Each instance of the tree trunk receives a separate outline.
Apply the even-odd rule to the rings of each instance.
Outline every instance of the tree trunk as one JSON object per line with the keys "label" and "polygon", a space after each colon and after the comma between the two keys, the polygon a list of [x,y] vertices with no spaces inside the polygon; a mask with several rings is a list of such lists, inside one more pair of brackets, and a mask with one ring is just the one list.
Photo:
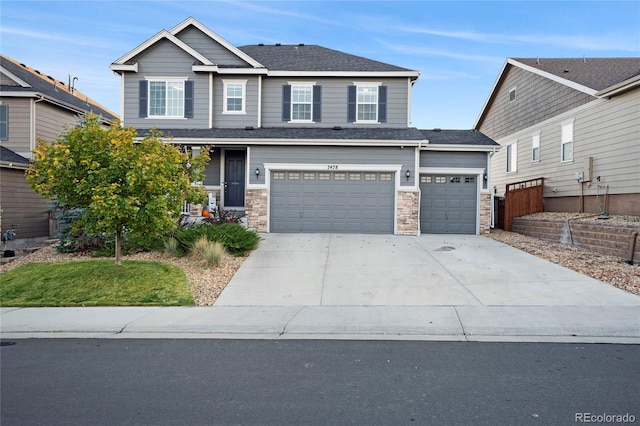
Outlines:
{"label": "tree trunk", "polygon": [[121,231],[116,232],[115,251],[115,265],[117,266],[121,266]]}

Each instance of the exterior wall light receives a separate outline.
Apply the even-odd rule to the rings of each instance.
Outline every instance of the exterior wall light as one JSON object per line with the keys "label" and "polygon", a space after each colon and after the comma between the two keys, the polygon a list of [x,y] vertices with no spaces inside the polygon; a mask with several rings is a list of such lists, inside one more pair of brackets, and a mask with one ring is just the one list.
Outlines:
{"label": "exterior wall light", "polygon": [[256,168],[255,172],[256,178],[258,178],[260,174],[260,172],[259,168]]}
{"label": "exterior wall light", "polygon": [[410,176],[411,176],[410,171],[411,170],[407,169],[405,174],[407,182],[409,180]]}

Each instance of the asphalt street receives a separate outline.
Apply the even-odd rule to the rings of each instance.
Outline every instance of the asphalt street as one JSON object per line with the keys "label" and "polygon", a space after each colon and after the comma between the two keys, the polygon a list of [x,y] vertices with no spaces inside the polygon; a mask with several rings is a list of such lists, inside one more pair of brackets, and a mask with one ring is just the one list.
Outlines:
{"label": "asphalt street", "polygon": [[415,341],[256,340],[173,339],[4,339],[0,348],[1,398],[0,424],[5,425],[179,425],[240,424],[254,425],[355,424],[380,425],[420,424],[455,425],[549,425],[576,424],[577,417],[597,420],[599,416],[634,416],[636,423],[640,417],[638,398],[640,394],[640,345],[604,344],[439,342]]}

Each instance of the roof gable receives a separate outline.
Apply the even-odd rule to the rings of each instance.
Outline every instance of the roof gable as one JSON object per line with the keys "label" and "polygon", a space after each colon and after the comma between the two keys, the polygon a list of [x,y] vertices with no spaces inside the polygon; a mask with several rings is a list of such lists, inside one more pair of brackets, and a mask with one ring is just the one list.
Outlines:
{"label": "roof gable", "polygon": [[17,86],[0,86],[0,91],[3,96],[36,97],[40,96],[51,102],[79,113],[84,112],[93,112],[108,121],[118,119],[118,115],[111,111],[77,90],[58,80],[3,55],[0,55],[0,71],[21,85]]}
{"label": "roof gable", "polygon": [[590,96],[596,97],[610,96],[640,85],[640,58],[507,58],[481,111],[474,126],[477,130],[485,117],[496,95],[500,89],[510,68],[515,67],[547,79]]}

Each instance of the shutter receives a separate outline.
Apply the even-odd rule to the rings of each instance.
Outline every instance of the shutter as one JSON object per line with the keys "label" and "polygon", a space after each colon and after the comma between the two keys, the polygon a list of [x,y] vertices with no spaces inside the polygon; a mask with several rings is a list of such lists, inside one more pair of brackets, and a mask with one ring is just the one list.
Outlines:
{"label": "shutter", "polygon": [[322,106],[321,100],[322,86],[318,85],[313,85],[313,103],[312,118],[314,122],[321,122],[321,104]]}
{"label": "shutter", "polygon": [[387,86],[379,86],[378,91],[378,122],[387,122]]}
{"label": "shutter", "polygon": [[291,117],[291,85],[283,85],[282,108],[282,121],[286,121],[286,122],[290,121]]}
{"label": "shutter", "polygon": [[353,85],[348,87],[348,117],[347,122],[356,122],[357,93],[357,86]]}
{"label": "shutter", "polygon": [[0,106],[0,140],[8,140],[8,105],[2,104]]}
{"label": "shutter", "polygon": [[139,118],[146,118],[148,115],[147,109],[148,107],[148,82],[145,80],[139,80]]}
{"label": "shutter", "polygon": [[194,81],[190,80],[186,80],[184,84],[185,91],[184,108],[184,118],[193,118],[194,112]]}

